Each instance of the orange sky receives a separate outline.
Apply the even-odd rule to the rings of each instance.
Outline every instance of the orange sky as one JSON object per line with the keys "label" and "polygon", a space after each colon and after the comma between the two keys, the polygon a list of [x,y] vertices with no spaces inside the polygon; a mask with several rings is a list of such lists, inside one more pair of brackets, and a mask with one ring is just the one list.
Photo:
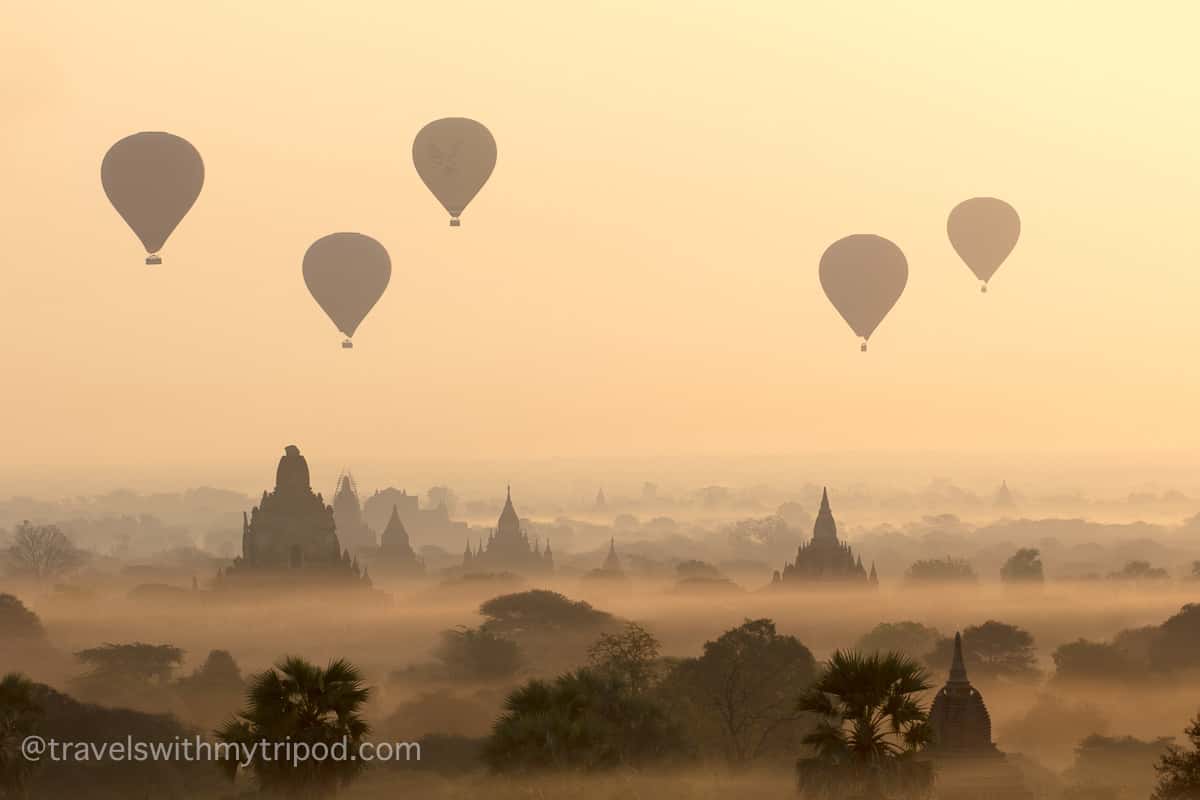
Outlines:
{"label": "orange sky", "polygon": [[[342,463],[391,457],[453,459],[829,451],[1008,453],[1164,452],[1190,466],[1200,440],[1196,326],[1200,112],[1195,3],[1159,3],[1157,12],[1098,2],[1081,15],[1040,2],[1015,2],[981,13],[956,2],[478,2],[430,3],[230,2],[195,4],[187,14],[164,2],[27,3],[8,9],[0,43],[0,150],[5,386],[0,401],[0,474],[17,474],[27,465],[266,464],[266,473],[288,441]],[[206,160],[205,190],[153,269],[99,187],[99,161],[113,141],[138,130],[168,130],[190,139]],[[864,354],[819,289],[816,263],[829,242],[858,231],[892,238],[909,257],[909,287]],[[377,237],[393,257],[392,283],[347,350],[305,290],[299,262],[312,240],[341,229]],[[497,169],[456,230],[413,172],[410,140],[426,121],[455,114],[487,123],[500,145]],[[1022,239],[984,297],[945,239],[945,216],[958,201],[978,194],[1004,197],[1022,214]]]}

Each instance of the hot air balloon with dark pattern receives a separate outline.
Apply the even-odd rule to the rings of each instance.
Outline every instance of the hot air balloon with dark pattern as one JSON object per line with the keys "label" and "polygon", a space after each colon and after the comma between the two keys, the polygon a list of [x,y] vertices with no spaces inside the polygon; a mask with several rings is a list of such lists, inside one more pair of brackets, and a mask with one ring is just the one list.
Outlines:
{"label": "hot air balloon with dark pattern", "polygon": [[461,214],[491,176],[497,160],[497,148],[495,140],[489,130],[479,122],[467,118],[453,117],[430,122],[419,131],[413,143],[413,159],[415,167],[422,180],[451,216],[450,226],[459,226]]}
{"label": "hot air balloon with dark pattern", "polygon": [[339,232],[320,238],[308,248],[303,260],[303,276],[310,293],[340,331],[347,337],[342,344],[343,348],[353,348],[351,339],[364,318],[380,299],[390,280],[391,264],[387,251],[374,239],[359,233]]}
{"label": "hot air balloon with dark pattern", "polygon": [[147,253],[146,264],[162,264],[160,252],[166,241],[196,201],[203,185],[205,174],[204,164],[197,150],[183,138],[164,132],[140,132],[121,139],[108,150],[101,165],[101,179],[104,190],[113,206],[141,241]]}

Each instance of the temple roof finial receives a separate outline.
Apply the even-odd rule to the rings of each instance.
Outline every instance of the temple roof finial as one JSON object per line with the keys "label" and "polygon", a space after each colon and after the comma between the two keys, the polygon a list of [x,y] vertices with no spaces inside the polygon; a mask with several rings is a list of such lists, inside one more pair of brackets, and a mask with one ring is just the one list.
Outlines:
{"label": "temple roof finial", "polygon": [[829,512],[830,508],[828,496],[827,487],[823,487],[822,497],[819,510],[823,512]]}
{"label": "temple roof finial", "polygon": [[953,659],[948,682],[952,684],[969,684],[968,678],[963,655],[961,633],[956,632],[955,637]]}

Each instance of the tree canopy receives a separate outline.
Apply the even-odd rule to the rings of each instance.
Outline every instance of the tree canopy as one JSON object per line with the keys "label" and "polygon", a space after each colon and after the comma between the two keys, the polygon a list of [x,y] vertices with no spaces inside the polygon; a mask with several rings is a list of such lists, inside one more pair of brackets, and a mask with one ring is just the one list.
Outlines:
{"label": "tree canopy", "polygon": [[663,682],[662,690],[671,705],[698,739],[710,741],[732,764],[743,764],[799,743],[801,714],[795,707],[795,699],[812,681],[816,673],[816,662],[808,648],[791,636],[779,634],[772,619],[749,620],[704,644],[702,656],[678,661]]}
{"label": "tree canopy", "polygon": [[[962,643],[965,666],[972,677],[993,678],[1028,679],[1036,678],[1038,674],[1036,653],[1032,634],[1017,626],[992,620],[977,626],[969,626],[962,631]],[[949,669],[953,656],[953,639],[945,638],[940,641],[937,646],[924,660],[933,669]]]}
{"label": "tree canopy", "polygon": [[1021,548],[1005,562],[1001,569],[1001,580],[1006,583],[1044,583],[1044,572],[1039,550],[1035,548]]}
{"label": "tree canopy", "polygon": [[661,707],[644,694],[636,694],[616,676],[602,674],[586,668],[564,674],[551,681],[532,680],[509,695],[505,702],[505,711],[496,723],[484,749],[485,760],[493,771],[517,773],[549,769],[594,770],[656,762],[682,752],[682,738]]}
{"label": "tree canopy", "polygon": [[894,623],[880,623],[859,639],[855,646],[858,651],[867,654],[874,652],[895,652],[917,659],[933,650],[943,637],[937,629],[914,621],[902,621]]}
{"label": "tree canopy", "polygon": [[967,560],[948,557],[941,559],[932,559],[920,560],[912,564],[905,573],[906,580],[918,583],[977,582],[977,576],[974,570]]}

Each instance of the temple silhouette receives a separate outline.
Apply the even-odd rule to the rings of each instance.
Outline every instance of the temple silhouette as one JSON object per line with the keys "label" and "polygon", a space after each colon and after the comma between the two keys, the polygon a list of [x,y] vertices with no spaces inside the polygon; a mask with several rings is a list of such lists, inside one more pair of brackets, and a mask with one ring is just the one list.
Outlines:
{"label": "temple silhouette", "polygon": [[431,508],[421,508],[418,494],[409,494],[406,490],[390,487],[375,492],[363,502],[363,519],[367,525],[379,531],[390,521],[391,514],[395,511],[412,539],[423,544],[438,543],[455,540],[458,536],[467,534],[469,530],[467,523],[451,520],[449,511],[443,503]]}
{"label": "temple silhouette", "polygon": [[376,547],[376,535],[365,522],[357,488],[352,476],[348,471],[340,476],[334,498],[333,511],[339,540],[343,548],[355,555],[361,550]]}
{"label": "temple silhouette", "polygon": [[416,554],[411,545],[407,531],[397,508],[393,506],[392,514],[382,535],[379,547],[373,558],[371,563],[377,566],[377,572],[406,577],[425,575],[425,564]]}
{"label": "temple silhouette", "polygon": [[554,561],[549,539],[543,551],[536,540],[531,544],[528,535],[522,528],[511,498],[511,487],[508,488],[504,506],[499,516],[496,528],[491,531],[485,543],[481,539],[476,550],[472,551],[470,540],[467,541],[462,564],[463,574],[509,572],[526,575],[544,575],[554,572]]}
{"label": "temple silhouette", "polygon": [[832,582],[851,584],[877,585],[878,581],[874,563],[868,573],[864,567],[860,556],[856,557],[849,545],[839,541],[836,523],[832,514],[827,489],[824,489],[811,540],[800,545],[795,561],[787,563],[781,573],[776,571],[773,577],[773,584],[788,586],[799,586],[807,583]]}
{"label": "temple silhouette", "polygon": [[595,568],[585,573],[583,577],[585,581],[593,581],[608,584],[615,587],[619,586],[626,587],[631,583],[622,567],[620,559],[615,548],[615,538],[610,540],[610,547],[604,562],[599,568]]}
{"label": "temple silhouette", "polygon": [[278,464],[274,491],[263,493],[260,504],[243,517],[242,555],[218,574],[218,583],[248,583],[268,581],[273,577],[285,577],[291,583],[308,580],[353,585],[370,585],[369,576],[340,544],[333,507],[325,504],[322,495],[312,492],[308,464],[295,445],[289,445]]}
{"label": "temple silhouette", "polygon": [[939,800],[1032,800],[1033,795],[1026,787],[1020,773],[992,741],[990,716],[981,694],[969,681],[963,656],[961,634],[956,633],[952,663],[947,681],[934,698],[928,718],[934,739],[925,753],[935,764]]}

